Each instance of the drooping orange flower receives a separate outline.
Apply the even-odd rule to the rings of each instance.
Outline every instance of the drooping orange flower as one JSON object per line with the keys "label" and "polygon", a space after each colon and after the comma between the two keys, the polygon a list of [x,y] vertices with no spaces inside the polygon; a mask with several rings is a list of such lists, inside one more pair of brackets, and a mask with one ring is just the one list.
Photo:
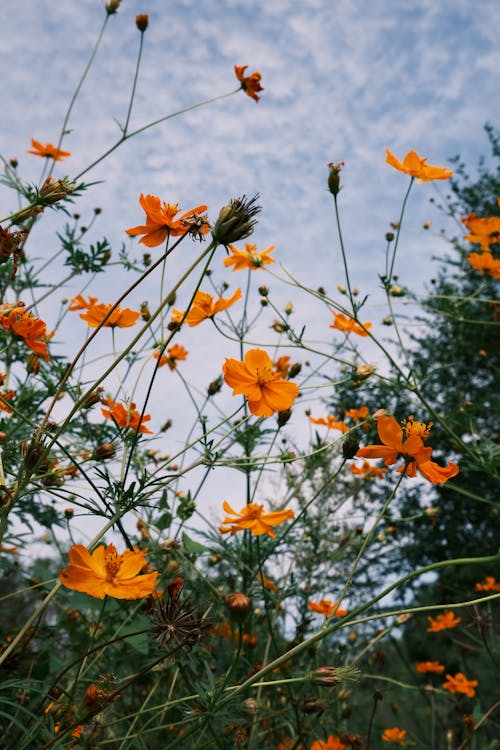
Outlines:
{"label": "drooping orange flower", "polygon": [[106,418],[114,420],[117,425],[122,428],[129,428],[141,433],[150,434],[154,434],[143,424],[151,419],[151,415],[145,415],[140,420],[140,414],[136,408],[135,403],[129,403],[127,407],[120,403],[115,403],[111,398],[104,399],[104,403],[110,408],[108,409],[102,408],[102,413]]}
{"label": "drooping orange flower", "polygon": [[427,615],[427,619],[429,623],[429,627],[427,628],[427,632],[437,632],[456,627],[461,622],[461,618],[456,616],[452,610],[445,610],[435,618]]}
{"label": "drooping orange flower", "polygon": [[86,322],[90,328],[96,328],[100,326],[113,328],[118,327],[122,328],[134,326],[141,314],[141,313],[128,308],[122,309],[119,305],[109,314],[113,304],[100,303],[96,302],[98,298],[90,296],[88,303],[80,294],[72,299],[68,308],[70,311],[81,310],[87,311],[80,313],[80,318]]}
{"label": "drooping orange flower", "polygon": [[494,258],[491,252],[486,251],[482,253],[470,253],[467,260],[473,268],[496,279],[500,279],[500,259]]}
{"label": "drooping orange flower", "polygon": [[32,138],[31,141],[32,149],[28,150],[26,153],[52,159],[55,161],[62,161],[71,155],[71,152],[59,149],[50,143],[44,144]]}
{"label": "drooping orange flower", "polygon": [[309,415],[309,421],[314,424],[326,426],[328,430],[338,430],[344,433],[349,431],[349,428],[344,421],[340,421],[334,416],[328,414],[326,418],[315,418]]}
{"label": "drooping orange flower", "polygon": [[[177,204],[168,204],[162,201],[158,196],[146,195],[140,193],[139,202],[146,215],[146,224],[127,229],[126,233],[130,236],[145,235],[138,241],[149,247],[155,247],[164,243],[168,236],[180,236],[186,234],[192,226],[192,218],[198,218],[207,211],[207,205],[200,205],[184,213],[176,219],[181,207]],[[206,234],[209,230],[208,222],[204,219],[200,224],[199,233]]]}
{"label": "drooping orange flower", "polygon": [[351,470],[353,474],[358,476],[382,478],[387,471],[387,469],[378,467],[371,464],[367,461],[364,461],[362,465],[358,467],[355,464],[351,465]]}
{"label": "drooping orange flower", "polygon": [[273,368],[273,364],[267,353],[260,349],[252,349],[247,351],[243,361],[227,358],[223,367],[224,380],[233,390],[233,395],[244,394],[247,398],[248,406],[252,414],[261,417],[271,416],[275,411],[284,411],[292,407],[299,390],[297,385],[287,380],[280,379],[278,374]]}
{"label": "drooping orange flower", "polygon": [[468,680],[463,673],[459,672],[453,676],[448,674],[446,675],[447,681],[443,684],[443,688],[454,694],[457,693],[461,693],[466,695],[471,698],[475,696],[475,688],[478,684],[478,680]]}
{"label": "drooping orange flower", "polygon": [[475,590],[480,591],[493,591],[497,592],[500,591],[500,583],[496,581],[495,577],[491,576],[486,576],[484,582],[482,583],[479,582],[475,584]]}
{"label": "drooping orange flower", "polygon": [[139,575],[140,571],[148,564],[143,550],[126,550],[123,554],[118,554],[114,544],[106,546],[101,545],[91,553],[82,545],[75,545],[71,547],[68,553],[70,565],[59,574],[59,579],[63,585],[70,589],[85,593],[96,598],[103,599],[105,595],[120,599],[140,599],[154,592],[158,571]]}
{"label": "drooping orange flower", "polygon": [[291,359],[290,356],[285,355],[278,358],[273,364],[274,369],[279,376],[284,379],[287,378],[291,363]]}
{"label": "drooping orange flower", "polygon": [[[196,292],[192,305],[184,321],[191,327],[197,326],[205,319],[210,318],[232,306],[235,302],[241,298],[241,290],[239,287],[230,298],[219,297],[216,301],[209,293],[201,291]],[[184,315],[184,311],[181,311],[173,308],[171,318],[173,323],[180,323]]]}
{"label": "drooping orange flower", "polygon": [[419,182],[424,182],[436,180],[448,179],[453,175],[453,171],[446,167],[427,164],[427,159],[419,156],[413,149],[409,151],[401,163],[386,147],[386,163],[398,170],[418,179]]}
{"label": "drooping orange flower", "polygon": [[290,509],[279,511],[264,512],[264,505],[252,503],[247,504],[238,512],[234,511],[227,501],[223,501],[223,508],[227,515],[219,529],[222,534],[229,532],[233,535],[239,531],[248,529],[253,535],[258,535],[267,534],[274,538],[276,535],[272,527],[279,525],[286,521],[295,517],[294,512]]}
{"label": "drooping orange flower", "polygon": [[266,265],[274,263],[276,259],[269,257],[276,247],[273,245],[261,252],[257,252],[256,245],[251,243],[245,243],[245,250],[238,250],[234,245],[230,244],[231,255],[225,258],[223,262],[226,267],[234,266],[232,270],[235,271],[247,269],[254,270],[261,268]]}
{"label": "drooping orange flower", "polygon": [[385,729],[381,737],[383,741],[390,742],[401,746],[405,744],[406,739],[407,730],[400,729],[396,727]]}
{"label": "drooping orange flower", "polygon": [[417,469],[427,480],[434,484],[443,483],[460,472],[458,466],[450,461],[446,467],[442,467],[430,460],[432,448],[424,446],[424,440],[428,437],[432,423],[428,425],[414,421],[412,416],[403,422],[406,434],[406,439],[403,443],[403,430],[393,416],[383,415],[377,419],[378,433],[383,445],[370,445],[358,450],[355,456],[366,458],[383,458],[385,465],[393,465],[399,456],[403,457],[406,464],[397,470],[411,477],[415,477]]}
{"label": "drooping orange flower", "polygon": [[49,362],[50,358],[47,350],[47,346],[45,342],[51,339],[53,335],[46,332],[46,324],[43,320],[35,318],[31,312],[24,312],[24,305],[20,303],[4,313],[0,312],[0,324],[3,328],[14,336],[23,339],[25,344],[34,352]]}
{"label": "drooping orange flower", "polygon": [[169,369],[173,371],[177,366],[177,362],[186,360],[189,352],[182,346],[178,344],[174,344],[173,346],[168,348],[166,355],[164,354],[160,357],[159,349],[156,349],[153,355],[155,359],[159,359],[158,368],[168,364]]}
{"label": "drooping orange flower", "polygon": [[359,408],[352,408],[346,411],[346,416],[352,419],[357,422],[364,420],[369,416],[369,407],[365,405]]}
{"label": "drooping orange flower", "polygon": [[485,217],[479,217],[473,212],[462,218],[461,221],[470,233],[464,236],[469,242],[479,244],[483,251],[487,251],[492,244],[500,244],[500,217],[495,216]]}
{"label": "drooping orange flower", "polygon": [[329,327],[348,333],[355,333],[361,336],[368,336],[368,332],[372,326],[372,322],[366,322],[360,325],[352,318],[346,316],[341,313],[332,312],[334,318],[334,322]]}
{"label": "drooping orange flower", "polygon": [[436,661],[429,661],[417,662],[415,669],[416,673],[429,673],[442,674],[445,670],[445,666],[440,663],[441,662],[434,660]]}
{"label": "drooping orange flower", "polygon": [[234,68],[235,74],[238,80],[241,84],[241,88],[246,94],[257,102],[258,102],[260,98],[257,93],[264,90],[260,83],[263,75],[258,71],[253,72],[250,76],[245,76],[245,71],[248,66],[241,66],[235,65]]}
{"label": "drooping orange flower", "polygon": [[348,610],[338,608],[339,601],[332,601],[328,599],[321,599],[319,603],[316,603],[312,601],[308,601],[308,608],[313,611],[322,615],[325,617],[329,617],[335,612],[335,617],[343,617],[348,614]]}
{"label": "drooping orange flower", "polygon": [[326,741],[320,740],[315,740],[311,746],[310,750],[346,750],[347,746],[342,742],[338,736],[329,736]]}

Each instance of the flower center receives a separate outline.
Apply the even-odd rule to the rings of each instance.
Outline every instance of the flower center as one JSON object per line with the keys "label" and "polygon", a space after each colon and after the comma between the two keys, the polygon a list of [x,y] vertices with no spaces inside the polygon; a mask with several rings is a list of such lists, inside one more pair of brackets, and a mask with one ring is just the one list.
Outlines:
{"label": "flower center", "polygon": [[433,424],[432,422],[426,423],[415,421],[413,416],[409,416],[407,419],[402,421],[402,425],[405,430],[407,439],[411,436],[415,436],[419,437],[424,441],[428,438]]}
{"label": "flower center", "polygon": [[271,365],[262,367],[256,368],[256,373],[258,385],[264,385],[275,380],[276,378],[276,374],[273,370]]}
{"label": "flower center", "polygon": [[105,557],[106,580],[111,583],[118,573],[121,567],[122,563],[122,555],[119,555],[114,548],[109,548],[113,546],[111,544],[106,550]]}
{"label": "flower center", "polygon": [[244,510],[244,515],[252,519],[257,519],[261,517],[263,509],[263,505],[253,503],[249,503]]}

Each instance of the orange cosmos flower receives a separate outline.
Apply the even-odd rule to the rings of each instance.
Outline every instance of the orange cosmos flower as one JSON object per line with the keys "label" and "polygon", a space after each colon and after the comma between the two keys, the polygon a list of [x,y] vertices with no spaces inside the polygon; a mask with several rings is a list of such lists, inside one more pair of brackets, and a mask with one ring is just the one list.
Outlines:
{"label": "orange cosmos flower", "polygon": [[244,361],[227,358],[223,367],[224,380],[233,390],[233,395],[244,394],[247,398],[248,406],[252,414],[261,417],[271,416],[275,411],[284,411],[291,408],[298,394],[299,390],[297,385],[287,380],[280,379],[278,374],[273,368],[273,364],[267,353],[260,349],[250,349],[245,355]]}
{"label": "orange cosmos flower", "polygon": [[368,405],[367,407],[366,405],[359,408],[352,408],[346,411],[346,415],[352,419],[356,422],[364,420],[368,417],[369,413]]}
{"label": "orange cosmos flower", "polygon": [[409,151],[401,162],[391,153],[389,149],[386,149],[386,163],[398,170],[418,179],[418,182],[424,182],[436,180],[448,179],[453,175],[453,171],[445,167],[441,166],[428,165],[426,158],[421,157],[413,150]]}
{"label": "orange cosmos flower", "polygon": [[315,740],[311,746],[310,750],[346,750],[347,747],[348,746],[341,742],[338,736],[329,736],[326,741],[320,740]]}
{"label": "orange cosmos flower", "polygon": [[495,216],[480,218],[473,212],[462,218],[461,221],[470,232],[464,237],[470,242],[479,244],[482,250],[487,251],[491,245],[500,243],[500,217]]}
{"label": "orange cosmos flower", "polygon": [[40,319],[35,318],[31,312],[25,312],[23,303],[18,304],[4,314],[0,312],[0,325],[15,337],[23,339],[25,344],[34,352],[49,362],[50,358],[47,349],[46,341],[51,339],[54,334],[48,334],[46,328],[46,323]]}
{"label": "orange cosmos flower", "polygon": [[135,325],[141,313],[128,308],[122,309],[118,305],[108,317],[107,317],[113,305],[104,303],[97,303],[98,298],[90,296],[88,303],[80,294],[72,300],[68,309],[71,311],[86,309],[86,312],[80,313],[80,318],[86,322],[90,328],[96,328],[100,326],[113,328],[118,327],[123,328]]}
{"label": "orange cosmos flower", "polygon": [[401,746],[405,744],[405,738],[408,730],[403,730],[396,727],[385,729],[382,735],[382,740],[388,742],[393,742],[393,743]]}
{"label": "orange cosmos flower", "polygon": [[355,465],[351,465],[351,470],[354,475],[376,478],[382,478],[387,471],[387,469],[377,467],[371,464],[367,461],[364,461],[362,465],[359,467]]}
{"label": "orange cosmos flower", "polygon": [[500,279],[500,259],[494,258],[491,252],[486,251],[482,253],[470,253],[467,260],[473,268],[496,279]]}
{"label": "orange cosmos flower", "polygon": [[330,430],[339,430],[344,433],[349,431],[349,428],[344,421],[338,421],[336,417],[328,414],[326,418],[314,418],[311,416],[309,417],[309,421],[314,424],[326,426]]}
{"label": "orange cosmos flower", "polygon": [[475,590],[480,591],[496,591],[494,592],[500,591],[500,583],[496,582],[495,578],[491,576],[486,576],[484,583],[475,583]]}
{"label": "orange cosmos flower", "polygon": [[2,410],[9,414],[12,413],[12,409],[4,402],[11,400],[15,395],[15,391],[11,390],[6,392],[0,392],[0,410]]}
{"label": "orange cosmos flower", "polygon": [[392,416],[383,415],[378,418],[377,423],[378,433],[383,445],[370,445],[357,451],[356,456],[366,458],[384,458],[385,465],[393,465],[399,456],[403,457],[406,463],[398,471],[415,478],[417,469],[427,480],[434,484],[443,483],[460,472],[458,466],[450,461],[446,467],[442,467],[430,460],[432,448],[424,446],[424,440],[428,437],[432,424],[427,425],[414,421],[412,416],[403,423],[406,434],[406,439],[403,443],[403,429]]}
{"label": "orange cosmos flower", "polygon": [[443,688],[454,694],[457,693],[462,693],[471,698],[475,696],[475,688],[478,684],[478,680],[468,680],[463,673],[459,672],[452,676],[448,674],[446,675],[447,681],[443,684]]}
{"label": "orange cosmos flower", "polygon": [[278,590],[278,586],[273,581],[268,578],[263,574],[262,574],[258,576],[258,577],[263,586],[272,592],[277,592]]}
{"label": "orange cosmos flower", "polygon": [[288,374],[291,364],[290,360],[290,356],[285,355],[278,358],[273,364],[273,366],[277,374],[282,378],[287,378]]}
{"label": "orange cosmos flower", "polygon": [[137,411],[135,403],[131,403],[126,407],[121,403],[115,403],[110,397],[103,401],[110,409],[106,409],[102,408],[102,413],[106,418],[111,419],[121,428],[129,428],[141,433],[150,434],[154,434],[143,424],[151,419],[151,415],[144,415],[141,421],[139,412]]}
{"label": "orange cosmos flower", "polygon": [[246,94],[257,102],[258,102],[260,98],[257,93],[264,90],[260,83],[262,76],[260,72],[256,71],[248,76],[244,75],[248,65],[242,66],[235,65],[234,68],[235,74],[238,80],[241,84],[241,88],[245,91]]}
{"label": "orange cosmos flower", "polygon": [[339,601],[332,601],[328,599],[322,599],[318,604],[312,601],[308,601],[308,605],[309,609],[326,617],[330,617],[333,613],[337,617],[343,617],[348,614],[348,610],[338,608]]}
{"label": "orange cosmos flower", "polygon": [[444,610],[444,612],[440,614],[435,618],[427,615],[427,619],[429,623],[429,627],[427,628],[427,632],[438,632],[442,630],[456,627],[461,621],[461,617],[456,617],[453,611],[449,610]]}
{"label": "orange cosmos flower", "polygon": [[128,550],[119,555],[114,545],[105,546],[101,545],[91,553],[82,545],[75,545],[71,547],[68,553],[70,565],[59,574],[59,579],[63,585],[70,589],[85,593],[96,598],[103,599],[105,595],[120,599],[140,599],[154,592],[158,571],[140,575],[140,571],[148,564],[143,550]]}
{"label": "orange cosmos flower", "polygon": [[366,322],[361,325],[357,324],[353,319],[342,314],[332,311],[334,318],[334,322],[329,327],[348,333],[355,333],[361,336],[367,336],[372,324],[371,322]]}
{"label": "orange cosmos flower", "polygon": [[[187,314],[185,321],[190,327],[198,326],[205,319],[214,317],[218,313],[227,309],[243,296],[239,287],[231,298],[226,298],[221,297],[216,300],[208,293],[201,291],[196,292],[191,308]],[[173,323],[180,323],[185,313],[173,308],[171,319]]]}
{"label": "orange cosmos flower", "polygon": [[246,269],[255,270],[264,266],[275,262],[274,258],[268,256],[274,251],[275,247],[274,245],[260,252],[256,252],[256,244],[245,243],[245,250],[238,250],[234,245],[230,244],[229,248],[232,254],[228,257],[224,258],[223,264],[227,267],[234,266],[233,271]]}
{"label": "orange cosmos flower", "polygon": [[[175,218],[180,209],[178,204],[168,204],[162,201],[158,196],[146,195],[140,193],[139,202],[146,214],[146,224],[127,229],[126,233],[130,236],[145,235],[138,241],[149,247],[155,247],[161,245],[170,236],[180,236],[186,234],[192,225],[192,219],[200,218],[200,215],[207,211],[207,205],[200,205]],[[199,231],[203,234],[208,233],[209,226],[207,221],[203,220]]]}
{"label": "orange cosmos flower", "polygon": [[429,673],[442,674],[445,670],[445,666],[438,661],[425,661],[423,662],[417,662],[415,669],[416,673]]}
{"label": "orange cosmos flower", "polygon": [[223,507],[227,515],[219,529],[222,534],[229,532],[233,535],[239,531],[248,529],[253,535],[257,535],[267,534],[274,538],[276,535],[272,527],[280,524],[289,519],[293,519],[295,515],[291,509],[271,512],[265,512],[263,505],[252,503],[245,505],[240,512],[234,511],[228,503],[224,500]]}
{"label": "orange cosmos flower", "polygon": [[27,153],[43,157],[52,159],[55,161],[61,161],[70,156],[71,152],[62,150],[57,148],[51,143],[44,144],[32,138],[31,141],[32,149],[28,150]]}
{"label": "orange cosmos flower", "polygon": [[160,356],[158,349],[154,352],[154,358],[157,359],[160,357],[158,367],[161,367],[167,364],[171,371],[176,369],[178,360],[179,361],[187,360],[188,352],[183,346],[176,344],[167,349],[167,354]]}

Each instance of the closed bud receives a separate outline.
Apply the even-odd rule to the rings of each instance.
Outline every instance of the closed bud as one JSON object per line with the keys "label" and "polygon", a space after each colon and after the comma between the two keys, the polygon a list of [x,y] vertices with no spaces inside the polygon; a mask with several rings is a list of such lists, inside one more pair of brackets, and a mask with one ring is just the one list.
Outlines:
{"label": "closed bud", "polygon": [[258,706],[257,701],[253,698],[248,698],[243,701],[243,707],[246,713],[254,717],[258,712]]}
{"label": "closed bud", "polygon": [[110,442],[105,442],[99,446],[93,451],[92,456],[93,460],[104,461],[110,459],[114,457],[116,453],[116,448],[114,444]]}
{"label": "closed bud", "polygon": [[359,442],[356,437],[353,435],[345,438],[342,445],[342,453],[344,458],[349,459],[353,458],[356,454],[359,449]]}
{"label": "closed bud", "polygon": [[212,229],[212,235],[214,240],[218,243],[226,246],[244,239],[252,234],[256,221],[254,217],[260,212],[261,208],[256,202],[258,198],[258,194],[252,198],[248,200],[243,195],[241,198],[231,199],[230,203],[221,209],[219,216]]}
{"label": "closed bud", "polygon": [[109,1],[106,6],[106,10],[109,16],[110,15],[115,14],[117,11],[121,3],[121,0],[109,0]]}
{"label": "closed bud", "polygon": [[136,15],[135,23],[136,21],[136,26],[141,33],[144,33],[147,28],[148,28],[149,18],[148,14],[137,14],[139,15]]}
{"label": "closed bud", "polygon": [[226,605],[232,618],[238,622],[243,622],[251,612],[252,608],[251,600],[245,593],[237,592],[230,595],[225,598]]}
{"label": "closed bud", "polygon": [[9,161],[10,166],[14,169],[16,169],[18,165],[18,159],[14,158],[11,158]]}
{"label": "closed bud", "polygon": [[393,241],[395,236],[394,233],[395,232],[388,232],[385,234],[385,238],[387,242],[391,242]]}
{"label": "closed bud", "polygon": [[295,377],[300,373],[302,369],[302,365],[299,363],[293,363],[290,367],[288,374],[289,379],[291,379]]}
{"label": "closed bud", "polygon": [[343,167],[346,164],[343,162],[336,163],[330,162],[328,166],[330,170],[328,178],[328,188],[332,195],[337,196],[340,190],[340,172]]}
{"label": "closed bud", "polygon": [[287,316],[293,313],[293,304],[290,302],[285,306],[284,311]]}
{"label": "closed bud", "polygon": [[207,392],[208,396],[212,396],[219,392],[221,390],[223,383],[223,377],[219,376],[208,385]]}
{"label": "closed bud", "polygon": [[66,508],[64,512],[65,518],[69,520],[70,519],[74,516],[74,512],[73,508]]}
{"label": "closed bud", "polygon": [[321,666],[314,670],[314,681],[318,684],[322,686],[329,687],[335,686],[338,682],[338,676],[337,669],[332,666]]}
{"label": "closed bud", "polygon": [[301,707],[302,711],[306,714],[310,714],[319,713],[323,712],[327,706],[327,701],[319,698],[311,698],[303,701]]}
{"label": "closed bud", "polygon": [[146,322],[150,320],[151,316],[151,315],[147,301],[145,301],[141,303],[140,308],[141,318]]}
{"label": "closed bud", "polygon": [[99,387],[94,391],[85,396],[81,403],[81,407],[85,409],[89,409],[90,408],[101,401],[101,396],[105,388]]}
{"label": "closed bud", "polygon": [[382,324],[386,326],[391,326],[393,325],[393,321],[391,317],[389,316],[387,316],[382,319]]}
{"label": "closed bud", "polygon": [[393,285],[390,289],[390,295],[394,297],[402,297],[406,295],[406,292],[401,286],[397,285]]}
{"label": "closed bud", "polygon": [[269,289],[267,286],[263,285],[261,286],[259,286],[258,291],[261,296],[266,297],[267,297],[269,293]]}
{"label": "closed bud", "polygon": [[34,353],[30,353],[27,358],[26,363],[26,369],[28,373],[36,375],[39,371],[39,363],[40,361],[38,356]]}
{"label": "closed bud", "polygon": [[342,284],[338,284],[337,286],[338,292],[342,294],[346,294],[346,287]]}
{"label": "closed bud", "polygon": [[280,411],[279,411],[277,415],[277,421],[278,427],[282,427],[287,424],[291,417],[292,413],[292,409],[288,409]]}

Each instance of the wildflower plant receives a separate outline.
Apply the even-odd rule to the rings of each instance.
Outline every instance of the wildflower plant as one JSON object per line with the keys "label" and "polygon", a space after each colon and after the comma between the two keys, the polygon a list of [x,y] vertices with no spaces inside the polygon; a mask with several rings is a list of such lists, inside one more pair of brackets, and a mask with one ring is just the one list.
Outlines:
{"label": "wildflower plant", "polygon": [[[456,409],[441,378],[455,347],[429,354],[403,327],[405,304],[454,324],[452,340],[471,341],[470,324],[481,341],[498,325],[498,216],[474,206],[462,220],[469,234],[457,241],[464,282],[422,297],[396,283],[409,195],[415,184],[451,179],[453,172],[410,150],[401,162],[387,149],[386,162],[410,179],[398,221],[387,235],[380,280],[393,337],[387,343],[368,298],[353,286],[350,252],[341,229],[342,163],[329,163],[325,182],[330,190],[342,279],[335,294],[308,287],[287,270],[282,249],[266,242],[260,250],[251,237],[260,216],[259,196],[230,197],[222,208],[206,205],[202,194],[181,208],[176,197],[137,192],[145,223],[130,227],[138,217],[125,218],[121,229],[128,243],[117,252],[106,238],[88,246],[74,205],[94,188],[92,172],[128,140],[196,107],[242,93],[259,103],[263,74],[234,65],[238,87],[132,130],[131,123],[149,17],[140,13],[135,22],[140,35],[136,71],[117,141],[73,175],[72,153],[65,149],[73,107],[121,0],[105,4],[102,31],[52,143],[32,139],[28,155],[44,160],[40,183],[31,186],[5,156],[3,185],[15,193],[20,207],[0,220],[0,557],[4,616],[0,632],[2,746],[5,750],[184,747],[360,750],[378,745],[450,749],[450,731],[460,750],[472,746],[472,736],[493,749],[495,699],[491,700],[489,670],[498,660],[498,626],[494,622],[499,555],[489,536],[480,550],[470,520],[447,537],[440,516],[448,501],[467,500],[477,522],[492,535],[499,522],[491,489],[498,480],[498,451],[485,415],[496,404],[486,396],[477,407],[462,392]],[[57,232],[59,250],[47,261],[36,257],[35,228],[52,213],[66,222]],[[499,369],[489,343],[478,349],[476,364],[493,362],[483,380],[466,379],[471,363],[461,363],[464,388],[480,395]],[[305,301],[325,330],[320,341],[296,312],[296,300]],[[113,284],[103,302],[94,293],[98,275],[112,268]],[[168,412],[181,403],[182,419],[173,424]],[[443,545],[429,547],[437,525]],[[143,301],[150,282],[160,294]],[[294,298],[283,305],[277,287]],[[223,274],[239,279],[230,290]],[[139,244],[149,252],[136,260]],[[102,220],[100,207],[90,223]]]}

